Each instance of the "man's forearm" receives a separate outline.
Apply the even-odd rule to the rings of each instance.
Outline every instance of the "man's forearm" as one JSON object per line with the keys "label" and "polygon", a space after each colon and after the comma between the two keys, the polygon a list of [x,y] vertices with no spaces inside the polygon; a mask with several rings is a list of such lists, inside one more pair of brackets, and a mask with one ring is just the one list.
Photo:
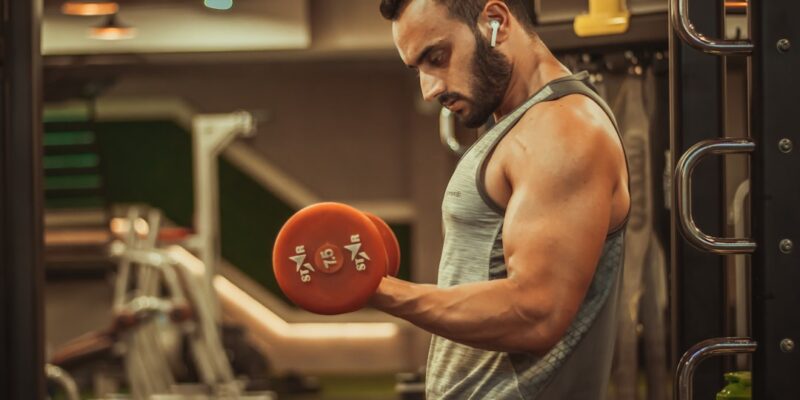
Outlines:
{"label": "man's forearm", "polygon": [[444,289],[432,285],[416,284],[393,278],[384,278],[377,292],[370,302],[373,307],[410,322],[436,335],[464,344],[483,349],[499,351],[545,353],[553,344],[553,338],[547,334],[550,313],[543,308],[539,310],[528,304],[523,313],[514,285],[507,279],[467,284]]}

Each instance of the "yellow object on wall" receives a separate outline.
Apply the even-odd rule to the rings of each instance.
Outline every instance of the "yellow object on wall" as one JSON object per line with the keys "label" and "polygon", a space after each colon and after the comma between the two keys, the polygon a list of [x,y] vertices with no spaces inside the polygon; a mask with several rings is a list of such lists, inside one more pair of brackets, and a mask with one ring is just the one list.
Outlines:
{"label": "yellow object on wall", "polygon": [[574,21],[574,32],[580,37],[621,34],[627,31],[629,27],[630,14],[626,5],[626,0],[589,0],[589,13],[577,16]]}

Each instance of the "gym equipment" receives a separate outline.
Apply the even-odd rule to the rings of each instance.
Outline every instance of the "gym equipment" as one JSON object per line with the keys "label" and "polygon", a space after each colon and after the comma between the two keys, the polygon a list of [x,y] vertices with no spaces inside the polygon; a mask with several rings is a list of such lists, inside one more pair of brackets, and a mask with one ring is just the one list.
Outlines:
{"label": "gym equipment", "polygon": [[[186,334],[198,374],[207,394],[224,398],[243,396],[243,383],[236,379],[222,344],[219,329],[213,316],[215,292],[207,292],[205,271],[188,269],[163,250],[156,248],[156,243],[160,236],[160,212],[152,210],[148,213],[147,236],[141,239],[135,228],[139,215],[137,209],[130,209],[128,217],[129,230],[124,242],[114,242],[111,250],[113,255],[120,259],[120,268],[115,288],[114,310],[131,328],[122,334],[122,339],[127,345],[125,361],[132,393],[137,398],[146,398],[158,394],[174,394],[180,391],[175,382],[163,338],[169,338],[170,331],[175,335]],[[132,270],[133,264],[137,267],[134,276]],[[136,278],[131,290],[131,278]],[[167,289],[165,295],[162,287]]]}
{"label": "gym equipment", "polygon": [[[180,238],[180,229],[161,230],[161,213],[157,210],[149,210],[143,220],[141,210],[132,206],[124,220],[116,221],[121,229],[115,230],[123,237],[110,245],[110,254],[120,262],[115,283],[113,306],[114,322],[112,327],[104,332],[88,335],[55,354],[54,363],[69,364],[93,354],[119,356],[123,359],[126,380],[133,399],[149,399],[167,395],[191,395],[209,399],[226,398],[269,400],[275,397],[269,392],[245,394],[245,382],[235,376],[222,342],[221,333],[213,315],[215,292],[207,292],[205,268],[197,263],[190,265],[175,257],[168,250],[157,247],[164,241]],[[186,343],[198,377],[195,384],[179,383],[178,375],[186,375],[181,343]],[[96,393],[102,397],[109,393]]]}
{"label": "gym equipment", "polygon": [[573,26],[576,35],[580,37],[621,34],[627,31],[629,27],[630,13],[627,8],[626,1],[614,0],[589,0],[589,13],[580,15],[575,18]]}
{"label": "gym equipment", "polygon": [[[219,225],[219,195],[218,158],[222,151],[239,136],[252,137],[256,131],[257,118],[248,112],[241,111],[227,114],[202,114],[192,117],[194,190],[195,212],[195,235],[187,244],[190,249],[196,251],[206,267],[206,292],[213,293],[211,285],[216,266],[220,260]],[[213,303],[212,309],[215,320],[219,320],[219,304]]]}
{"label": "gym equipment", "polygon": [[320,203],[300,210],[286,222],[277,236],[273,253],[273,270],[280,287],[290,300],[302,308],[316,313],[329,315],[351,312],[362,308],[387,273],[396,273],[399,264],[399,246],[390,228],[376,216],[363,213],[347,205],[336,203]]}
{"label": "gym equipment", "polygon": [[[718,4],[694,2],[689,20],[689,0],[671,0],[672,27],[679,40],[672,40],[670,54],[673,160],[680,160],[674,176],[685,181],[675,183],[674,204],[681,207],[674,211],[673,278],[674,307],[670,312],[675,323],[678,352],[690,341],[718,336],[716,347],[728,349],[728,354],[752,353],[753,397],[757,399],[796,399],[796,372],[800,363],[794,342],[800,335],[796,306],[800,300],[796,285],[800,275],[797,269],[798,253],[792,246],[797,234],[799,188],[791,175],[800,165],[793,143],[798,121],[793,115],[796,103],[795,93],[800,89],[795,78],[799,54],[791,49],[791,40],[797,36],[798,27],[785,17],[800,14],[800,3],[791,1],[748,2],[744,24],[750,28],[746,40],[732,41],[705,37],[695,30],[695,25],[707,32],[720,32],[726,21],[717,11]],[[725,231],[702,220],[692,224],[690,183],[691,169],[706,154],[749,153],[749,181],[752,189],[749,208],[750,232],[747,238],[719,238],[704,234],[698,227],[718,232]],[[734,99],[725,98],[726,104],[719,104],[726,79],[722,60],[691,50],[687,46],[715,55],[747,55],[743,82],[747,87],[740,109],[746,113],[739,132],[723,131],[729,124],[720,124]],[[716,266],[725,264],[719,254],[750,254],[750,297],[743,302],[723,301],[724,278]],[[708,398],[717,390],[723,360],[712,360],[692,388],[690,367],[679,364],[676,399],[690,399],[697,391],[697,397]],[[727,202],[720,206],[718,178],[722,173],[702,177],[702,184],[695,185],[699,193],[709,186],[715,190],[693,196],[704,201],[695,205],[712,202],[711,213],[695,212],[694,217],[720,220],[718,210],[725,211]],[[753,339],[727,339],[723,309],[731,304],[751,309],[749,322],[741,325]],[[684,355],[684,360],[701,360],[696,345]],[[697,246],[703,253],[688,249],[684,242]],[[704,331],[695,330],[697,320],[702,320]],[[715,344],[700,343],[711,350]],[[707,132],[698,138],[694,132]],[[703,313],[693,317],[697,309]]]}

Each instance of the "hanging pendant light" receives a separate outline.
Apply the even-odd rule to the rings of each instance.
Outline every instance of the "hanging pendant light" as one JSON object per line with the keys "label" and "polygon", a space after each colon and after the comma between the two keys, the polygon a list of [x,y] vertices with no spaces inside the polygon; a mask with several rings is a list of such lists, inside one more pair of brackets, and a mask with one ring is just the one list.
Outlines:
{"label": "hanging pendant light", "polygon": [[91,28],[89,37],[94,39],[105,40],[120,40],[131,39],[136,36],[136,32],[135,28],[129,27],[118,22],[117,18],[117,14],[111,14],[103,24]]}
{"label": "hanging pendant light", "polygon": [[119,12],[119,6],[116,2],[99,0],[70,0],[63,3],[61,9],[62,13],[67,15],[86,16],[110,15]]}

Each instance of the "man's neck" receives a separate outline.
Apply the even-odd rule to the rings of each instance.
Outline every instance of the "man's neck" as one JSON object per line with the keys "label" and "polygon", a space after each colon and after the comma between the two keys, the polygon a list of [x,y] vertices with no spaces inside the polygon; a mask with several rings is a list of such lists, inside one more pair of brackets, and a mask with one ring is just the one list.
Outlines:
{"label": "man's neck", "polygon": [[530,44],[527,48],[527,53],[514,58],[512,62],[511,80],[503,100],[493,116],[498,120],[512,111],[551,81],[570,74],[569,70],[556,59],[538,38],[530,38]]}

